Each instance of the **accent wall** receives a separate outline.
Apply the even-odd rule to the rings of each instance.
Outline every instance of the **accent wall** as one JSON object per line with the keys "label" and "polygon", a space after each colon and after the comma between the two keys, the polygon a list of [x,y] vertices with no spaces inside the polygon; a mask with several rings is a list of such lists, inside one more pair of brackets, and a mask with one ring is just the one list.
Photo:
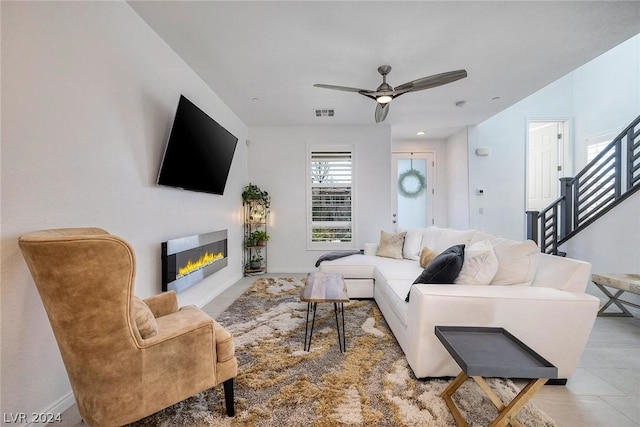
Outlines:
{"label": "accent wall", "polygon": [[[137,273],[134,293],[143,298],[161,292],[161,241],[227,228],[229,235],[229,266],[179,295],[179,304],[205,304],[241,277],[242,261],[241,191],[248,179],[246,143],[248,128],[125,2],[2,2],[2,111],[1,218],[2,231],[1,325],[2,413],[60,412],[73,404],[70,386],[47,317],[17,244],[18,236],[37,229],[92,226],[100,227],[127,240],[136,251]],[[156,178],[181,92],[239,139],[224,197],[155,186]]]}

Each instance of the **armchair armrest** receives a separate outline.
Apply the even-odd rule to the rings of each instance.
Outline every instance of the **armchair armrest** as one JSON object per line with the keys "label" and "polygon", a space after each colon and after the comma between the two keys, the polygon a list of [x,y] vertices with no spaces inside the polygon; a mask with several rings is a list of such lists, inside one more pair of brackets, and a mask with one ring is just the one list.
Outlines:
{"label": "armchair armrest", "polygon": [[149,307],[156,318],[164,316],[178,311],[178,305],[176,293],[175,291],[169,291],[151,297],[143,300]]}
{"label": "armchair armrest", "polygon": [[206,313],[194,306],[186,306],[176,312],[157,318],[158,330],[157,335],[144,340],[144,347],[151,346],[174,339],[183,335],[202,329],[203,332],[210,337],[209,346],[215,342],[214,320]]}

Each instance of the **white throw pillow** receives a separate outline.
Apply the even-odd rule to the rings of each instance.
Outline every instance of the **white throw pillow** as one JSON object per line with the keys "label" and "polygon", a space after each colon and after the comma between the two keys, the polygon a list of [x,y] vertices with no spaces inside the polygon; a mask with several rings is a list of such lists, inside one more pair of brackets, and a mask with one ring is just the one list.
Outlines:
{"label": "white throw pillow", "polygon": [[381,231],[380,241],[376,255],[378,256],[399,259],[403,258],[402,254],[404,241],[406,233],[407,232],[403,232],[394,234]]}
{"label": "white throw pillow", "polygon": [[492,281],[491,285],[511,285],[530,286],[535,276],[540,256],[540,251],[537,245],[532,240],[523,241],[519,241],[493,236],[489,234],[478,232],[472,241],[472,244],[477,241],[488,239],[490,240],[499,263],[499,267]]}
{"label": "white throw pillow", "polygon": [[418,229],[406,230],[403,248],[403,258],[411,260],[419,260],[423,237],[423,230]]}
{"label": "white throw pillow", "polygon": [[455,284],[474,285],[489,285],[495,276],[499,266],[497,257],[489,240],[487,239],[475,243],[469,246],[465,249],[463,266],[459,274],[455,280]]}

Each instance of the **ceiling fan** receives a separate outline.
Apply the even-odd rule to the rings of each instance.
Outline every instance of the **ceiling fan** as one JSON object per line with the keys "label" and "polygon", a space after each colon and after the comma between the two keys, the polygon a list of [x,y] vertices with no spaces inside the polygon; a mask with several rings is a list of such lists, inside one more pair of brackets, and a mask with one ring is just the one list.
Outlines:
{"label": "ceiling fan", "polygon": [[375,113],[375,121],[378,123],[384,121],[389,111],[389,102],[393,99],[405,93],[417,91],[432,88],[454,82],[468,76],[466,70],[457,70],[433,75],[408,82],[393,88],[386,81],[386,77],[390,72],[392,68],[388,65],[383,65],[378,68],[378,72],[383,76],[383,83],[375,90],[371,90],[341,86],[322,84],[314,84],[315,87],[352,92],[356,92],[362,95],[375,100],[377,103]]}

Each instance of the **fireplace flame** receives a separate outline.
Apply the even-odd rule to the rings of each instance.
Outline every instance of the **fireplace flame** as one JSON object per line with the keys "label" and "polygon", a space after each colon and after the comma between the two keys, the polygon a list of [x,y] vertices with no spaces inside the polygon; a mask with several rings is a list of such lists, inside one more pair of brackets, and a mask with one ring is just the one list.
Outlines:
{"label": "fireplace flame", "polygon": [[224,254],[221,252],[214,254],[207,251],[196,261],[188,260],[184,267],[178,268],[178,273],[176,277],[179,278],[183,277],[197,270],[205,267],[220,259],[224,258]]}

